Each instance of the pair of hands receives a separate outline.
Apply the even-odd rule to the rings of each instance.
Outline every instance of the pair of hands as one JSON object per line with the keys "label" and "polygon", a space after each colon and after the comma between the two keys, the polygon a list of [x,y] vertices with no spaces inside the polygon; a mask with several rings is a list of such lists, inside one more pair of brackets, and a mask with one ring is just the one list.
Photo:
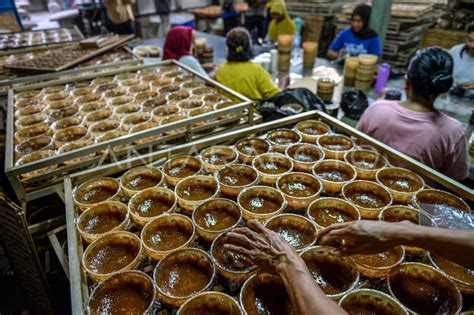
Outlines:
{"label": "pair of hands", "polygon": [[[389,249],[400,244],[397,237],[405,229],[410,228],[411,222],[392,223],[362,220],[363,221],[354,221],[333,225],[319,232],[318,237],[318,243],[321,245],[337,246],[336,253],[342,256],[346,256],[356,254],[375,254]],[[299,259],[295,249],[278,234],[266,228],[260,222],[253,220],[249,220],[246,228],[239,228],[228,233],[229,240],[234,244],[225,244],[225,248],[234,251],[243,255],[249,259],[261,269],[269,273],[277,274],[282,265],[295,258]]]}
{"label": "pair of hands", "polygon": [[467,90],[474,89],[474,82],[468,82],[470,83],[466,83],[462,85],[463,89]]}

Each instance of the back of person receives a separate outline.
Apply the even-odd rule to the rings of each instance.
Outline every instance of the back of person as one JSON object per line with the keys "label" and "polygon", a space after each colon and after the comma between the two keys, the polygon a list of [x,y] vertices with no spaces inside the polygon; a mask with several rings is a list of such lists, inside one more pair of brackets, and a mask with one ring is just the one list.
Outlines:
{"label": "back of person", "polygon": [[252,100],[258,100],[272,96],[280,92],[280,91],[271,80],[270,76],[261,65],[249,61],[245,62],[227,62],[220,66],[220,67],[216,74],[216,80]]}
{"label": "back of person", "polygon": [[123,23],[129,20],[134,20],[134,16],[133,11],[131,5],[135,3],[135,0],[104,0],[104,4],[106,8],[108,17],[115,23],[118,24]]}
{"label": "back of person", "polygon": [[227,49],[227,62],[220,66],[216,74],[216,80],[230,88],[252,100],[258,100],[275,95],[281,91],[272,80],[270,75],[261,65],[250,62],[252,55],[252,43],[249,32],[244,28],[238,27],[231,30],[227,35],[226,41]]}
{"label": "back of person", "polygon": [[397,101],[379,100],[365,111],[358,124],[357,129],[425,164],[456,180],[463,180],[467,175],[466,144],[464,127],[458,121],[438,111],[424,112],[413,111],[401,106]]}

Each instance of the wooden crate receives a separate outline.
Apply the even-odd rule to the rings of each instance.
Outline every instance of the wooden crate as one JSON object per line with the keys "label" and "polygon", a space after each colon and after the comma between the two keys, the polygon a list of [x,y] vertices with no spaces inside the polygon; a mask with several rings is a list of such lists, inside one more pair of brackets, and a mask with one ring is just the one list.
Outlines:
{"label": "wooden crate", "polygon": [[321,16],[331,16],[336,14],[340,12],[342,7],[343,3],[335,1],[333,1],[330,3],[322,4],[318,3],[286,2],[286,4],[288,11],[291,15],[306,16],[314,16],[315,14]]}
{"label": "wooden crate", "polygon": [[382,57],[382,61],[388,63],[392,66],[407,66],[412,58],[415,54],[418,49],[418,47],[414,47],[412,48],[407,50],[403,52],[399,52],[394,54],[386,53],[385,50]]}
{"label": "wooden crate", "polygon": [[321,34],[323,29],[324,21],[324,17],[318,16],[303,16],[302,18],[305,24],[302,30],[302,41],[310,41],[319,42],[321,37]]}
{"label": "wooden crate", "polygon": [[450,48],[465,41],[465,32],[459,31],[439,29],[428,29],[425,33],[424,37],[422,41],[421,47],[438,46],[445,48]]}
{"label": "wooden crate", "polygon": [[424,32],[424,26],[423,25],[419,26],[415,26],[399,32],[398,34],[387,34],[386,40],[395,41],[401,43],[403,43],[412,42],[414,39],[422,36]]}
{"label": "wooden crate", "polygon": [[428,13],[433,10],[432,9],[432,5],[430,4],[392,4],[391,13],[391,17],[410,18],[416,18]]}

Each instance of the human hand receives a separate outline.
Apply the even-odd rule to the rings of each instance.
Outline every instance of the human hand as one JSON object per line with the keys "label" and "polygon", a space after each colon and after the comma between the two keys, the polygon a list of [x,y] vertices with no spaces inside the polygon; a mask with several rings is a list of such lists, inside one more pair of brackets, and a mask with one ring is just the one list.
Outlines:
{"label": "human hand", "polygon": [[237,228],[227,234],[228,240],[240,245],[227,244],[223,247],[243,255],[249,259],[262,270],[274,274],[278,273],[283,264],[295,260],[299,261],[299,257],[294,248],[277,233],[266,228],[259,222],[255,220],[249,220],[247,223],[248,228]]}
{"label": "human hand", "polygon": [[470,82],[466,83],[462,85],[463,89],[467,90],[472,89],[474,89],[474,82]]}
{"label": "human hand", "polygon": [[338,59],[339,59],[347,55],[347,51],[342,49],[340,51],[339,49],[338,55]]}
{"label": "human hand", "polygon": [[360,220],[362,221],[354,221],[331,225],[318,233],[318,241],[320,245],[330,245],[338,247],[335,253],[342,256],[347,256],[357,254],[374,254],[382,252],[399,245],[403,242],[403,235],[415,225],[409,221],[393,223],[378,221]]}

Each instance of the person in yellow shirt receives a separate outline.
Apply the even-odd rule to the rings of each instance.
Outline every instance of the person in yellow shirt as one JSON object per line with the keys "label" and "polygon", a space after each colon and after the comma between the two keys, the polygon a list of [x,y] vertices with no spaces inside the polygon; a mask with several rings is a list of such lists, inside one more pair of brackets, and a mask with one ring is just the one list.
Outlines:
{"label": "person in yellow shirt", "polygon": [[103,3],[106,10],[106,26],[107,30],[116,34],[133,34],[134,30],[133,26],[134,16],[132,8],[132,4],[134,4],[136,0],[104,0]]}
{"label": "person in yellow shirt", "polygon": [[228,53],[226,62],[219,67],[216,74],[216,80],[226,86],[254,101],[273,96],[281,91],[272,80],[270,75],[261,65],[251,62],[252,54],[252,47],[250,35],[246,29],[241,27],[237,27],[228,32],[226,41]]}
{"label": "person in yellow shirt", "polygon": [[288,13],[284,2],[279,2],[275,1],[272,5],[270,13],[272,20],[270,23],[267,36],[268,35],[272,41],[277,41],[279,35],[285,34],[286,35],[294,35],[296,31],[295,25]]}

